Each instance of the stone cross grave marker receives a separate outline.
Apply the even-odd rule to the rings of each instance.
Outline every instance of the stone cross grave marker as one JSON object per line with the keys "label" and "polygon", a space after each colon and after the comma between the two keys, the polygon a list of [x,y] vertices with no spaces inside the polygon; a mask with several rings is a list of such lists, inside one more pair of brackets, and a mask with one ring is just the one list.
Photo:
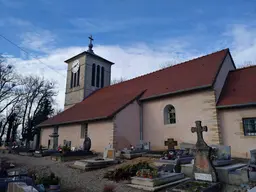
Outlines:
{"label": "stone cross grave marker", "polygon": [[173,149],[174,149],[175,146],[177,146],[177,141],[175,141],[172,137],[171,139],[169,138],[168,137],[167,141],[164,142],[164,145],[167,146],[168,146],[168,150]]}
{"label": "stone cross grave marker", "polygon": [[209,181],[213,182],[217,182],[217,176],[216,171],[214,168],[210,159],[211,149],[206,143],[203,138],[203,131],[207,132],[207,130],[208,130],[206,126],[201,127],[201,121],[195,121],[196,127],[192,127],[191,130],[192,133],[196,132],[197,134],[196,152],[194,162],[193,169],[193,173],[196,180]]}

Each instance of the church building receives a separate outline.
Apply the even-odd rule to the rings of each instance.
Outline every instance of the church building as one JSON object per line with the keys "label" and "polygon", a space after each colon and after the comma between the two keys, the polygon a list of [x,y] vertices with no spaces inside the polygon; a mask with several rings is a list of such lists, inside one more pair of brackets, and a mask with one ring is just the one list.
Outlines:
{"label": "church building", "polygon": [[86,136],[91,139],[92,145],[91,149],[101,153],[108,144],[112,144],[116,150],[138,144],[142,141],[150,143],[152,150],[161,150],[166,149],[165,143],[170,137],[179,142],[196,143],[196,136],[190,131],[196,120],[201,120],[203,125],[208,127],[208,132],[203,133],[207,144],[222,144],[231,146],[232,156],[249,158],[249,150],[256,148],[256,66],[237,69],[228,48],[169,67],[116,84],[110,86],[111,76],[111,68],[114,63],[96,54],[93,50],[92,37],[90,37],[89,49],[65,61],[68,65],[64,111],[57,115],[45,121],[38,126],[41,130],[40,139],[41,146],[55,148],[60,145],[68,144],[73,147],[81,147]]}

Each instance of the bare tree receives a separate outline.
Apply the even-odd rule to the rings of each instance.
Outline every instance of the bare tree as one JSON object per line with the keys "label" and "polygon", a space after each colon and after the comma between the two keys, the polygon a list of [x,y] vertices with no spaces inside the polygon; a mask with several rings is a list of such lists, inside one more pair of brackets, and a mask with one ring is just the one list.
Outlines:
{"label": "bare tree", "polygon": [[7,64],[5,59],[2,57],[0,57],[0,139],[2,142],[2,138],[5,133],[6,135],[6,129],[8,125],[8,129],[7,131],[10,137],[11,126],[12,127],[13,127],[13,123],[9,126],[11,122],[10,121],[17,110],[18,106],[19,106],[22,99],[22,95],[20,91],[20,80],[15,71],[13,66],[11,64]]}
{"label": "bare tree", "polygon": [[42,107],[46,101],[51,103],[52,105],[54,102],[54,98],[57,94],[57,92],[55,88],[55,82],[50,81],[43,78],[32,76],[28,76],[24,78],[23,79],[23,93],[24,91],[23,97],[22,118],[22,124],[21,122],[22,128],[21,133],[23,137],[25,134],[28,123],[30,122],[34,123],[34,117],[38,117],[38,113],[42,111]]}
{"label": "bare tree", "polygon": [[126,78],[122,77],[118,78],[116,78],[111,80],[111,85],[112,85],[126,81]]}
{"label": "bare tree", "polygon": [[14,68],[12,65],[8,64],[5,63],[5,59],[2,57],[0,57],[0,113],[4,112],[8,107],[19,100],[20,96],[19,87],[18,89],[19,83],[19,79],[15,72],[14,73]]}

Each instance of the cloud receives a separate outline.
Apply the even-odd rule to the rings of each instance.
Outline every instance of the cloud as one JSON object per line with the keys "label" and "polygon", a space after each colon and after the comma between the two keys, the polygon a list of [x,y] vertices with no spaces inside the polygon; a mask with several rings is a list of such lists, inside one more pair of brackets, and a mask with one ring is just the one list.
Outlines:
{"label": "cloud", "polygon": [[244,65],[248,63],[256,64],[256,27],[254,26],[244,25],[240,24],[238,25],[234,25],[230,26],[224,34],[224,37],[228,38],[234,60],[236,61],[236,65],[239,67]]}
{"label": "cloud", "polygon": [[19,46],[26,49],[31,51],[43,53],[47,53],[51,51],[55,46],[56,41],[57,37],[49,30],[43,29],[37,26],[26,20],[19,18],[11,17],[7,17],[9,18],[1,18],[0,21],[0,27],[2,26],[8,28],[8,29],[11,27],[16,28],[12,30],[17,32],[17,33],[20,39],[20,43]]}
{"label": "cloud", "polygon": [[35,30],[32,32],[26,32],[22,34],[21,35],[20,37],[22,40],[20,45],[25,48],[38,52],[48,53],[49,52],[54,48],[56,37],[48,30],[41,30],[37,32]]}
{"label": "cloud", "polygon": [[11,27],[29,27],[33,25],[29,22],[29,21],[18,18],[13,17],[9,17],[7,18],[1,18],[0,21],[0,26]]}
{"label": "cloud", "polygon": [[[167,63],[178,63],[187,60],[222,49],[228,47],[231,49],[231,53],[238,68],[243,62],[248,60],[252,61],[256,61],[256,28],[243,25],[234,25],[228,28],[227,32],[214,44],[207,44],[207,48],[205,47],[199,49],[193,46],[194,40],[184,37],[178,37],[171,39],[163,39],[162,41],[154,42],[151,44],[141,43],[126,45],[105,45],[95,44],[94,49],[95,53],[115,63],[112,67],[111,79],[118,79],[122,77],[128,79],[142,75],[159,69],[159,68]],[[23,44],[32,49],[39,49],[45,52],[41,54],[38,60],[32,57],[14,57],[8,60],[15,63],[18,71],[23,74],[29,74],[42,75],[48,79],[52,79],[58,82],[58,86],[59,94],[57,98],[60,107],[64,106],[67,64],[63,61],[87,49],[88,48],[84,46],[53,48],[55,44],[55,35],[48,31],[41,32],[44,32],[40,35],[29,33],[23,36]],[[50,68],[47,67],[43,64],[47,64]],[[208,47],[212,47],[209,51]]]}
{"label": "cloud", "polygon": [[[143,43],[128,46],[108,45],[95,45],[94,49],[95,53],[115,63],[112,67],[112,79],[118,79],[121,77],[128,79],[148,73],[159,69],[165,62],[175,61],[175,63],[197,56],[185,49],[180,48],[179,52],[171,52],[167,49],[159,50],[155,50],[153,45],[152,47]],[[19,57],[13,57],[8,59],[8,62],[15,63],[16,68],[19,73],[26,75],[26,74],[43,75],[45,78],[54,80],[58,83],[58,87],[59,93],[57,99],[59,106],[62,107],[64,106],[65,91],[66,81],[66,76],[67,64],[63,62],[69,58],[87,49],[87,47],[67,47],[55,49],[48,53],[44,55],[39,57],[39,60],[29,57],[25,58]],[[176,47],[180,47],[181,41]],[[163,47],[169,47],[167,45],[163,45]],[[176,45],[171,45],[174,47]],[[47,65],[51,67],[47,67]]]}

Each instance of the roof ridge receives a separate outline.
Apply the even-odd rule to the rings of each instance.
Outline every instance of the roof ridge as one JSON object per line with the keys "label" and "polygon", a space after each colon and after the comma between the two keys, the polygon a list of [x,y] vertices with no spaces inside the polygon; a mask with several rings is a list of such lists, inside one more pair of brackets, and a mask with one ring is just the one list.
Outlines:
{"label": "roof ridge", "polygon": [[244,70],[251,68],[252,68],[256,67],[256,64],[248,66],[235,69],[230,71],[230,72],[234,72]]}
{"label": "roof ridge", "polygon": [[227,48],[217,51],[201,56],[185,61],[182,62],[174,65],[172,66],[171,66],[161,69],[151,72],[135,77],[131,79],[129,79],[125,81],[120,82],[113,85],[108,86],[108,87],[122,84],[123,83],[137,79],[148,75],[153,74],[157,72],[165,70],[169,68],[179,66],[183,64],[185,64],[192,61],[204,58],[205,57],[215,54],[216,54],[223,51],[229,51],[229,48]]}

